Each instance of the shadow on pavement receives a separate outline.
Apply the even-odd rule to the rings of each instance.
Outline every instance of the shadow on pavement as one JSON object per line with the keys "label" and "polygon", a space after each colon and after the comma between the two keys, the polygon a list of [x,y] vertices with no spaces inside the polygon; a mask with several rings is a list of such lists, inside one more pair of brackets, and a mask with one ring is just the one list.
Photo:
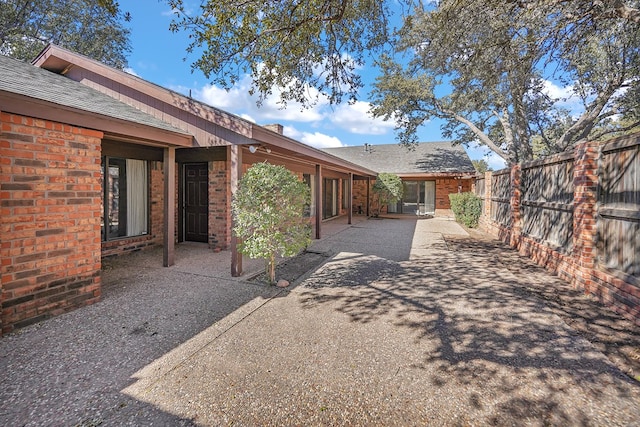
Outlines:
{"label": "shadow on pavement", "polygon": [[[485,389],[487,394],[471,393],[467,405],[480,409],[490,401],[494,400],[495,408],[481,424],[500,425],[521,423],[525,420],[538,420],[544,424],[563,425],[593,425],[593,406],[579,407],[565,402],[576,387],[587,392],[576,395],[599,407],[609,405],[612,394],[623,400],[628,397],[629,387],[638,391],[640,382],[631,379],[640,375],[640,331],[636,326],[527,260],[497,241],[456,236],[446,238],[446,250],[432,250],[411,261],[395,261],[373,255],[340,253],[306,281],[300,293],[300,302],[306,310],[316,310],[326,305],[362,324],[390,321],[397,327],[410,332],[416,343],[435,343],[432,351],[425,352],[423,360],[414,367],[428,371],[432,387],[439,388],[464,387]],[[611,419],[611,425],[628,423],[624,421]],[[640,402],[632,398],[627,402],[632,407]],[[530,387],[539,388],[532,393]]]}

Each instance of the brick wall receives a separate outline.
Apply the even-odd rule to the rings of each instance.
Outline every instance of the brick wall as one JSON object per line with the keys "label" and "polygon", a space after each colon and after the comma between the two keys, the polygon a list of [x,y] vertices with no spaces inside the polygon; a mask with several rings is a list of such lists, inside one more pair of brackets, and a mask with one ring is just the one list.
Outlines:
{"label": "brick wall", "polygon": [[472,179],[437,178],[436,181],[436,209],[450,209],[450,203],[449,194],[461,192],[467,192],[471,191]]}
{"label": "brick wall", "polygon": [[230,204],[230,190],[229,186],[230,178],[230,172],[227,168],[227,162],[223,161],[213,161],[209,163],[209,218],[208,222],[209,232],[209,246],[214,249],[219,249],[224,250],[229,248],[231,235],[230,234],[231,215]]}
{"label": "brick wall", "polygon": [[574,150],[573,159],[573,213],[571,250],[564,251],[522,233],[523,219],[521,215],[521,204],[522,200],[521,181],[522,166],[518,165],[511,168],[510,173],[511,184],[510,191],[511,225],[507,227],[491,220],[491,188],[492,172],[487,172],[485,176],[485,209],[481,217],[480,226],[534,261],[586,293],[596,296],[600,301],[633,320],[640,325],[640,287],[637,282],[637,278],[623,275],[606,269],[598,260],[596,243],[598,238],[598,160],[601,143],[588,141],[577,144]]}
{"label": "brick wall", "polygon": [[5,333],[81,306],[96,302],[100,296],[100,221],[101,213],[100,152],[102,133],[61,124],[0,112],[0,285],[1,331]]}
{"label": "brick wall", "polygon": [[[353,185],[353,205],[354,213],[359,214],[360,208],[362,209],[362,215],[367,213],[367,180],[354,180]],[[371,179],[371,185],[375,182]]]}

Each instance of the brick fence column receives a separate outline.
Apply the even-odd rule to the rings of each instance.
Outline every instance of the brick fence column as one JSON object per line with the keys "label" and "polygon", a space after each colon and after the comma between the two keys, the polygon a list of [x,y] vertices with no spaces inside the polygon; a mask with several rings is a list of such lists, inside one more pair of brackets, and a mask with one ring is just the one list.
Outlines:
{"label": "brick fence column", "polygon": [[574,172],[574,204],[573,227],[573,260],[575,267],[575,272],[573,282],[574,286],[583,288],[588,292],[592,292],[591,274],[595,265],[596,211],[598,180],[597,171],[598,165],[599,143],[586,141],[578,144],[575,149]]}
{"label": "brick fence column", "polygon": [[510,245],[515,248],[519,249],[520,244],[522,224],[521,223],[521,200],[522,196],[521,185],[521,165],[516,165],[511,168],[510,175],[510,190],[511,222]]}

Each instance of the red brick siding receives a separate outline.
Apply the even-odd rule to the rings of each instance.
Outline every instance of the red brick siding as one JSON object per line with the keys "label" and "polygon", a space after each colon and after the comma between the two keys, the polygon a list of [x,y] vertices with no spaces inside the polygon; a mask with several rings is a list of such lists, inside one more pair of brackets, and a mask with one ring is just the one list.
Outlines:
{"label": "red brick siding", "polygon": [[[436,178],[436,209],[450,209],[450,203],[449,194],[461,192],[467,192],[471,191],[472,179],[441,178]],[[429,180],[429,178],[425,178],[425,180]]]}
{"label": "red brick siding", "polygon": [[93,303],[100,298],[100,243],[101,191],[100,154],[102,133],[61,124],[7,113],[0,113],[0,282],[1,331],[5,333],[77,307]]}
{"label": "red brick siding", "polygon": [[230,242],[231,213],[230,206],[230,172],[227,168],[227,161],[213,161],[208,164],[209,170],[209,218],[208,222],[209,234],[209,246],[214,249],[219,249],[223,250],[228,249]]}
{"label": "red brick siding", "polygon": [[[358,214],[361,207],[362,213],[366,215],[367,199],[367,180],[354,180],[353,185],[353,205],[354,213]],[[373,183],[373,180],[370,182]]]}

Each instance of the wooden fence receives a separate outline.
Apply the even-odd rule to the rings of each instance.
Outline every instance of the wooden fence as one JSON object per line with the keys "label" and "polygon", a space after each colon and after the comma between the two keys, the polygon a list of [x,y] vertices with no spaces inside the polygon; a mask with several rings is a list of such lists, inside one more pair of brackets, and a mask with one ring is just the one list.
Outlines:
{"label": "wooden fence", "polygon": [[482,202],[481,212],[482,211],[483,213],[485,209],[485,192],[486,194],[485,185],[485,180],[484,176],[481,176],[476,179],[474,187],[474,192],[477,196],[481,198]]}
{"label": "wooden fence", "polygon": [[578,144],[573,151],[495,172],[489,172],[476,182],[476,194],[491,204],[483,209],[480,224],[538,263],[620,311],[640,324],[640,133],[602,143],[589,141]]}
{"label": "wooden fence", "polygon": [[597,258],[599,263],[608,269],[640,279],[640,138],[633,140],[619,140],[603,145],[599,170],[600,186],[598,194],[597,249]]}
{"label": "wooden fence", "polygon": [[490,183],[491,187],[491,220],[496,223],[503,226],[508,227],[511,225],[511,209],[510,211],[511,194],[510,169],[505,169],[493,173]]}
{"label": "wooden fence", "polygon": [[570,252],[572,248],[573,226],[573,153],[550,157],[542,161],[530,163],[521,167],[521,203],[522,233],[537,241],[564,253]]}

